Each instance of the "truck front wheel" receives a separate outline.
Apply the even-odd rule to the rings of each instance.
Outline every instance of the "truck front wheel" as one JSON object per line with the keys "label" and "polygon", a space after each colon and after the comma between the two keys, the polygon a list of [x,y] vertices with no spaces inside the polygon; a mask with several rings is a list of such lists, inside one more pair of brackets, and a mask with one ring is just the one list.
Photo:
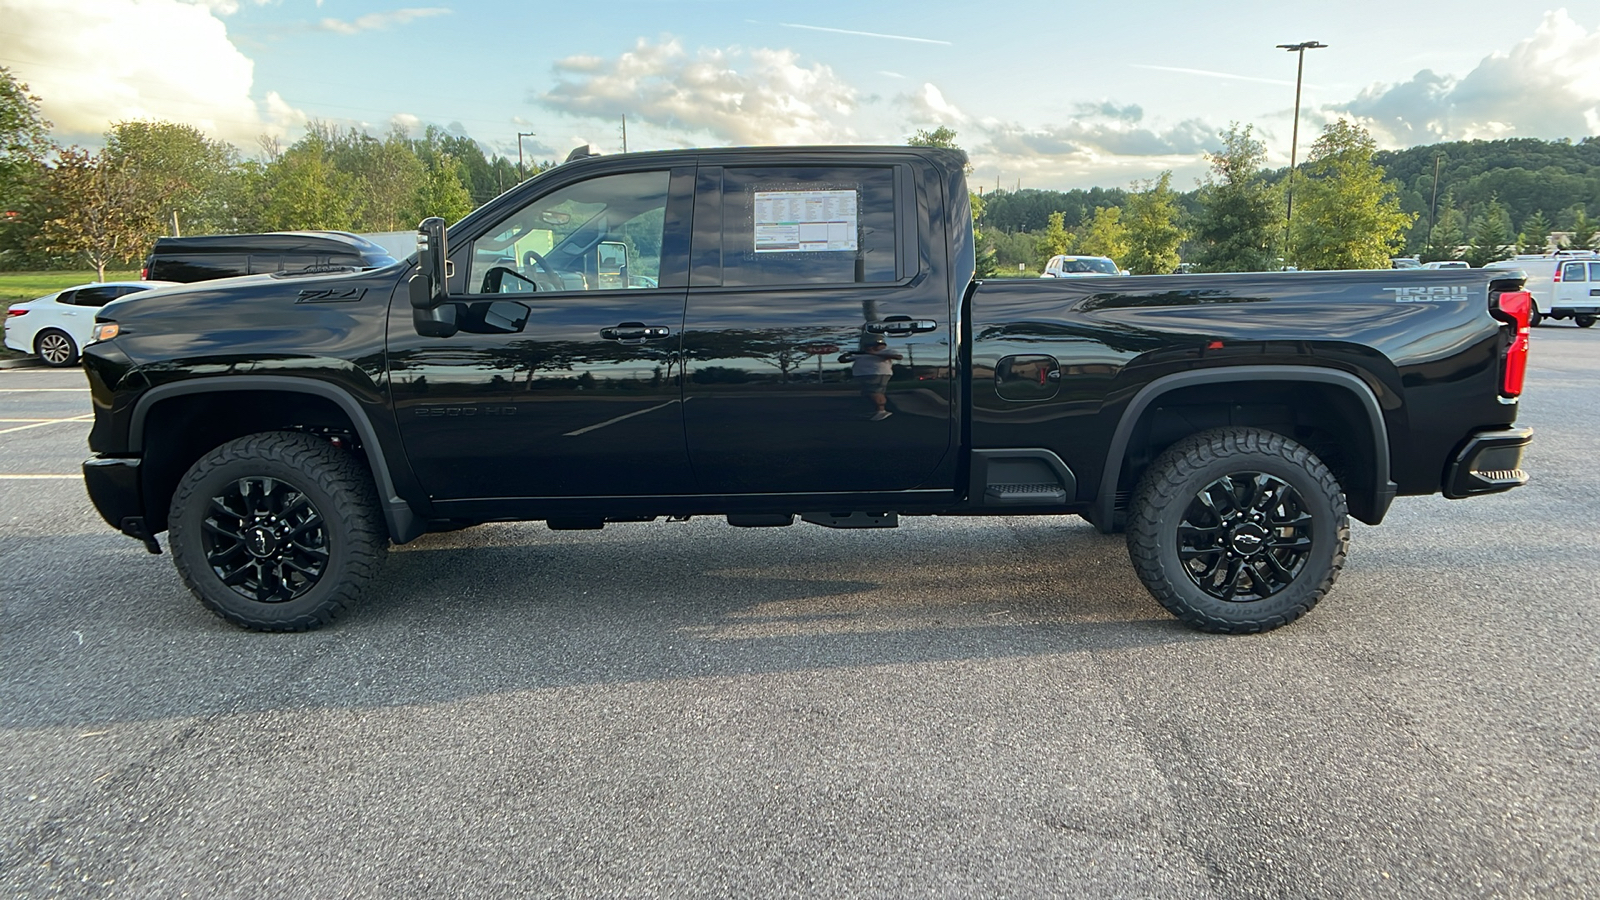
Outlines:
{"label": "truck front wheel", "polygon": [[178,572],[188,588],[209,610],[237,625],[259,631],[304,631],[325,625],[353,606],[366,584],[377,574],[387,549],[387,537],[371,476],[356,457],[320,438],[295,432],[265,432],[227,442],[201,458],[182,478],[172,500],[169,518],[169,540]]}
{"label": "truck front wheel", "polygon": [[1138,576],[1158,602],[1189,626],[1214,633],[1253,633],[1279,628],[1307,613],[1331,589],[1346,558],[1349,534],[1346,500],[1335,476],[1309,449],[1277,433],[1253,428],[1228,427],[1202,431],[1171,446],[1148,468],[1136,491],[1127,529],[1129,552]]}

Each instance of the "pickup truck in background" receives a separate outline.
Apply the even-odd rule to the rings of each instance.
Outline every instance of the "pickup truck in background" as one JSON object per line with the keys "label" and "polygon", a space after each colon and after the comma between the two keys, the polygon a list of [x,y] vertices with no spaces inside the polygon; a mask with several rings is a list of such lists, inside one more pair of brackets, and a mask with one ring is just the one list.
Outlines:
{"label": "pickup truck in background", "polygon": [[543,173],[454,224],[425,220],[416,256],[383,269],[257,276],[156,291],[104,308],[84,357],[96,413],[84,478],[105,520],[158,553],[164,530],[183,582],[211,610],[248,629],[289,630],[319,627],[351,607],[392,543],[488,521],[543,520],[553,529],[600,529],[608,523],[715,515],[735,526],[891,527],[903,516],[1081,515],[1104,532],[1124,531],[1135,572],[1157,600],[1189,626],[1225,633],[1271,630],[1303,615],[1329,591],[1346,559],[1350,516],[1376,525],[1398,495],[1476,496],[1518,487],[1531,430],[1515,425],[1527,350],[1528,300],[1517,273],[1459,270],[974,280],[974,236],[960,152],[908,147],[695,149],[576,159]]}

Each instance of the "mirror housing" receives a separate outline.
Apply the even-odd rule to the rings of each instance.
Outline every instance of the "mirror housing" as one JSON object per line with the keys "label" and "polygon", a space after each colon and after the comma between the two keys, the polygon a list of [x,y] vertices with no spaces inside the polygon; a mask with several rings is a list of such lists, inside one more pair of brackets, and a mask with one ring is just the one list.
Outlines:
{"label": "mirror housing", "polygon": [[418,255],[418,271],[410,277],[408,288],[411,305],[417,310],[434,310],[444,303],[448,294],[447,271],[448,250],[445,221],[439,217],[429,217],[419,224],[417,235]]}

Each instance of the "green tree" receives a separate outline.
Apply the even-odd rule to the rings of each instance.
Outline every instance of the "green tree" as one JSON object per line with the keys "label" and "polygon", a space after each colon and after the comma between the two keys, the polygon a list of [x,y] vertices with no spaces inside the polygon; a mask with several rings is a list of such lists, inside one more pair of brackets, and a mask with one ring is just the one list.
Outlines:
{"label": "green tree", "polygon": [[1537,210],[1524,221],[1523,230],[1519,233],[1517,242],[1519,252],[1529,254],[1543,254],[1547,252],[1551,227],[1542,210]]}
{"label": "green tree", "polygon": [[1433,261],[1459,259],[1460,249],[1465,242],[1467,222],[1464,215],[1453,203],[1453,198],[1447,194],[1441,201],[1437,217],[1427,244],[1421,256],[1422,261]]}
{"label": "green tree", "polygon": [[1573,219],[1572,238],[1568,246],[1572,249],[1597,249],[1597,234],[1600,230],[1595,222],[1588,217],[1586,211],[1580,206],[1575,212]]}
{"label": "green tree", "polygon": [[58,160],[46,179],[48,212],[39,233],[39,239],[46,252],[76,263],[86,263],[96,269],[98,280],[104,280],[106,266],[128,261],[143,253],[142,204],[137,182],[104,153],[96,155],[77,147],[58,149]]}
{"label": "green tree", "polygon": [[1186,234],[1178,224],[1177,194],[1171,189],[1171,170],[1161,173],[1157,178],[1133,183],[1134,192],[1129,196],[1123,221],[1126,229],[1128,252],[1120,263],[1134,275],[1171,273],[1178,267],[1180,260],[1178,249]]}
{"label": "green tree", "polygon": [[238,151],[228,143],[211,139],[193,126],[161,121],[132,121],[115,123],[105,134],[105,158],[134,183],[138,198],[136,214],[144,243],[152,243],[157,236],[182,232],[209,233],[227,230],[232,216],[225,204],[224,184],[239,161]]}
{"label": "green tree", "polygon": [[415,195],[413,210],[417,221],[430,216],[439,216],[449,222],[457,221],[473,210],[472,197],[463,182],[460,163],[449,154],[437,153],[427,160],[424,166],[424,177]]}
{"label": "green tree", "polygon": [[1481,267],[1487,263],[1507,258],[1515,252],[1514,237],[1508,212],[1497,200],[1491,200],[1480,214],[1473,220],[1471,228],[1471,240],[1465,255],[1465,260],[1475,267]]}
{"label": "green tree", "polygon": [[1102,207],[1095,210],[1089,220],[1080,230],[1074,243],[1080,254],[1108,257],[1122,264],[1130,251],[1127,228],[1121,222],[1122,209],[1115,207]]}
{"label": "green tree", "polygon": [[[50,149],[49,132],[51,124],[41,116],[38,97],[29,93],[28,85],[17,80],[6,67],[0,67],[0,189],[10,188],[19,178],[32,176],[37,168],[45,159]],[[7,190],[2,196],[10,199],[13,195]]]}
{"label": "green tree", "polygon": [[40,113],[38,97],[30,93],[27,84],[20,82],[4,67],[0,67],[0,269],[30,265],[30,248],[36,244],[46,170],[45,162],[51,146],[49,139],[50,124]]}
{"label": "green tree", "polygon": [[1393,252],[1403,245],[1404,235],[1417,215],[1401,210],[1396,185],[1386,180],[1384,169],[1374,162],[1375,142],[1362,127],[1341,120],[1328,124],[1313,146],[1303,180],[1297,183],[1291,241],[1291,260],[1301,269],[1362,269],[1387,268]]}
{"label": "green tree", "polygon": [[1057,212],[1050,215],[1045,231],[1039,235],[1036,242],[1038,266],[1041,272],[1052,256],[1070,253],[1073,245],[1073,235],[1065,229],[1063,213]]}
{"label": "green tree", "polygon": [[264,173],[264,192],[268,199],[261,218],[262,227],[271,230],[321,229],[353,230],[356,222],[356,179],[335,166],[331,156],[328,130],[313,124],[307,135],[283,153]]}
{"label": "green tree", "polygon": [[1195,220],[1193,239],[1201,246],[1195,260],[1200,272],[1242,272],[1265,271],[1277,268],[1273,242],[1278,228],[1279,212],[1263,174],[1266,152],[1264,143],[1253,138],[1251,125],[1241,130],[1236,122],[1223,134],[1224,148],[1218,154],[1206,154],[1212,168],[1198,194],[1200,210]]}

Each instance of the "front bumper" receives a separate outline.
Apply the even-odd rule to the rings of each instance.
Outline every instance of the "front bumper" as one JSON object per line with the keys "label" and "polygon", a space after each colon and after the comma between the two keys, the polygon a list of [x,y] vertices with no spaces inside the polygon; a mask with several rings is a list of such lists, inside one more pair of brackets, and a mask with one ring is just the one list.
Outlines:
{"label": "front bumper", "polygon": [[1532,429],[1528,427],[1515,427],[1506,430],[1479,432],[1468,438],[1454,456],[1445,474],[1443,494],[1449,499],[1458,499],[1484,494],[1502,492],[1525,484],[1530,477],[1521,467],[1523,452],[1532,439]]}
{"label": "front bumper", "polygon": [[85,485],[91,500],[97,510],[108,523],[123,533],[141,540],[152,553],[160,553],[159,546],[146,527],[142,498],[140,471],[140,460],[135,458],[103,458],[97,457],[84,462],[82,467]]}

